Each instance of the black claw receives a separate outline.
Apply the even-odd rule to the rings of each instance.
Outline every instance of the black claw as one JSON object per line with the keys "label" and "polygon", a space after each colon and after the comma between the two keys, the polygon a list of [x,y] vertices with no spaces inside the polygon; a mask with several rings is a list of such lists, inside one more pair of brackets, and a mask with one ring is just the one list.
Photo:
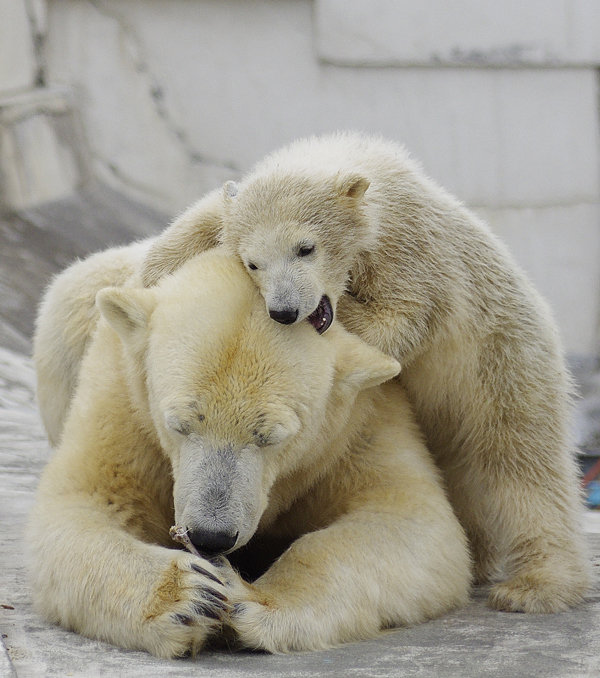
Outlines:
{"label": "black claw", "polygon": [[229,612],[229,606],[221,601],[213,599],[207,597],[205,599],[207,604],[214,609],[224,612]]}
{"label": "black claw", "polygon": [[185,625],[188,626],[192,625],[194,622],[193,618],[192,618],[187,615],[182,614],[178,613],[173,614],[173,619],[177,622]]}
{"label": "black claw", "polygon": [[219,600],[214,600],[208,597],[197,602],[196,605],[199,605],[203,608],[214,610],[215,613],[220,614],[229,612],[229,606]]}
{"label": "black claw", "polygon": [[203,568],[195,563],[192,563],[191,566],[193,570],[205,576],[219,585],[224,586],[223,582],[207,570]]}
{"label": "black claw", "polygon": [[203,595],[206,594],[215,598],[221,601],[227,602],[227,598],[225,595],[218,591],[210,587],[206,587],[202,589]]}
{"label": "black claw", "polygon": [[197,614],[214,619],[221,622],[221,615],[209,605],[200,603],[195,603],[193,607],[194,610]]}
{"label": "black claw", "polygon": [[212,596],[201,594],[203,595],[202,599],[194,601],[194,604],[204,607],[210,607],[213,609],[220,610],[227,613],[230,609],[229,605],[215,598],[210,597]]}
{"label": "black claw", "polygon": [[242,613],[245,609],[246,607],[244,603],[234,603],[233,608],[234,614],[238,614]]}
{"label": "black claw", "polygon": [[229,561],[223,556],[215,555],[217,556],[208,556],[204,555],[205,559],[217,568],[227,566]]}

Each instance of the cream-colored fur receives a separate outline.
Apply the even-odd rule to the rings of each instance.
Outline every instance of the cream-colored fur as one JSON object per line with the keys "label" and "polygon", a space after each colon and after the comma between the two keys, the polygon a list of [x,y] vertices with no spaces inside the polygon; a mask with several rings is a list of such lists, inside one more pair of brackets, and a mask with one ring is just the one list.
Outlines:
{"label": "cream-colored fur", "polygon": [[38,378],[37,397],[43,421],[50,441],[53,446],[57,445],[76,385],[80,365],[98,320],[98,312],[95,302],[96,293],[106,286],[119,286],[136,283],[135,276],[152,243],[151,238],[135,244],[111,249],[93,255],[72,265],[56,276],[46,291],[38,312],[34,342],[34,362]]}
{"label": "cream-colored fur", "polygon": [[505,580],[493,586],[490,601],[497,609],[533,612],[557,612],[581,601],[588,584],[588,566],[579,522],[580,500],[570,432],[571,388],[554,322],[548,308],[502,244],[476,216],[428,178],[402,148],[375,138],[341,134],[300,141],[267,157],[237,186],[227,185],[220,200],[215,192],[195,205],[156,240],[145,262],[142,277],[147,286],[217,239],[243,260],[271,311],[292,310],[302,322],[326,294],[346,328],[403,363],[401,378],[435,459],[444,472],[452,503],[470,537],[478,581]]}
{"label": "cream-colored fur", "polygon": [[[262,298],[237,259],[216,249],[191,260],[150,290],[126,285],[104,289],[96,297],[101,316],[82,360],[76,388],[58,446],[41,479],[29,527],[34,598],[45,618],[88,636],[168,657],[199,651],[210,637],[233,634],[239,645],[279,652],[316,649],[373,636],[385,627],[422,622],[467,601],[471,568],[466,539],[446,497],[437,471],[423,443],[400,383],[390,379],[399,372],[398,363],[337,325],[320,337],[307,322],[284,328],[268,318]],[[168,531],[174,525],[198,541],[197,535],[229,534],[233,541],[221,552],[232,552],[243,572],[257,565],[257,555],[280,543],[292,544],[253,584],[244,581],[222,556],[207,559],[175,548]],[[52,292],[57,309],[69,308],[73,291],[66,286]],[[105,254],[107,280],[118,259]],[[49,326],[47,336],[57,337],[62,328]],[[99,259],[89,260],[90,269],[99,274]],[[59,312],[53,321],[60,326],[65,317]]]}

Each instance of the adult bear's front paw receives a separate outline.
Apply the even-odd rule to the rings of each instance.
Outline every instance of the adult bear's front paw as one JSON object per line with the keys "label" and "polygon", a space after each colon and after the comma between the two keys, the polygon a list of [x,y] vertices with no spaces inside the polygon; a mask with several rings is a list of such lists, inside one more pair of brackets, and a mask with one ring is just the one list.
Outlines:
{"label": "adult bear's front paw", "polygon": [[259,650],[263,650],[273,653],[283,653],[295,650],[283,638],[286,633],[287,624],[277,624],[278,614],[275,610],[261,603],[252,601],[246,601],[235,604],[230,623],[236,634],[239,643],[244,647]]}
{"label": "adult bear's front paw", "polygon": [[171,658],[195,653],[202,649],[208,637],[218,632],[231,611],[227,593],[227,586],[219,568],[206,560],[188,555],[180,555],[172,560],[151,593],[149,603],[144,611],[142,624],[145,628],[147,643],[146,649],[157,656]]}
{"label": "adult bear's front paw", "polygon": [[261,603],[251,600],[235,604],[230,623],[236,634],[238,641],[243,647],[268,651],[272,653],[285,653],[322,650],[341,643],[339,639],[332,642],[330,637],[332,630],[326,619],[317,617],[309,608],[297,609],[293,607],[279,608],[274,600],[265,597]]}

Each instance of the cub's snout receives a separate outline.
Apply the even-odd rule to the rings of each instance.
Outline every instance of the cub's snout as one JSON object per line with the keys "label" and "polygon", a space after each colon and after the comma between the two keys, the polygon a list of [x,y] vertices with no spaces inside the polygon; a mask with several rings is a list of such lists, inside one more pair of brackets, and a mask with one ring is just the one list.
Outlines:
{"label": "cub's snout", "polygon": [[269,308],[269,314],[272,319],[280,323],[285,325],[292,324],[297,320],[299,313],[298,309],[283,309],[281,310]]}
{"label": "cub's snout", "polygon": [[[332,324],[334,317],[334,310],[328,295],[323,295],[320,300],[317,306],[306,318],[309,323],[313,325],[319,334],[323,334]],[[274,320],[285,325],[292,324],[298,320],[299,316],[299,309],[295,308],[287,308],[281,309],[270,307],[268,309],[270,317]]]}

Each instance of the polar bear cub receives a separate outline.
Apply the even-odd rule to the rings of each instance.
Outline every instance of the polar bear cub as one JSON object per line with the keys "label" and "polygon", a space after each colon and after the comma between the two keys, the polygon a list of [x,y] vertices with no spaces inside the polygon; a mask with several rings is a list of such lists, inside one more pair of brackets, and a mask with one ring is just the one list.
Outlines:
{"label": "polar bear cub", "polygon": [[[122,286],[103,289],[96,299],[101,316],[81,364],[76,391],[56,450],[41,479],[29,527],[34,598],[45,618],[82,634],[169,658],[200,650],[210,638],[234,634],[240,646],[278,652],[317,649],[374,636],[384,627],[422,622],[466,602],[470,583],[470,563],[465,534],[453,513],[437,471],[425,447],[400,384],[394,379],[400,364],[337,325],[321,336],[307,322],[286,327],[271,321],[259,293],[238,260],[216,249],[192,259],[151,289]],[[224,556],[238,557],[239,572],[251,571],[268,547],[285,544],[252,583],[243,579]],[[190,552],[177,548],[169,533],[186,543]]]}

